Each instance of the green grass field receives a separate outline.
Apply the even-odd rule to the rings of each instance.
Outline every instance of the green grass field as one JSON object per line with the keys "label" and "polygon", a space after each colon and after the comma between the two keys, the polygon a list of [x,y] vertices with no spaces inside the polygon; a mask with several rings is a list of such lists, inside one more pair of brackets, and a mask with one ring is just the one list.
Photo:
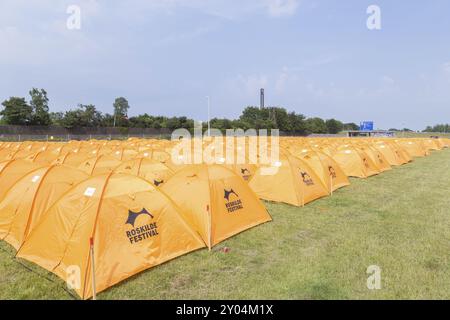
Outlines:
{"label": "green grass field", "polygon": [[395,136],[399,138],[428,138],[432,136],[437,136],[441,138],[450,138],[450,133],[433,133],[413,132],[408,132],[398,131],[400,132],[395,132]]}
{"label": "green grass field", "polygon": [[[200,250],[144,272],[98,295],[100,299],[450,299],[450,149],[446,149],[369,179],[352,179],[352,185],[335,192],[334,196],[321,199],[301,208],[272,203],[266,203],[274,221],[242,233],[214,248],[212,252]],[[0,299],[73,299],[64,289],[64,283],[55,276],[35,266],[32,273],[13,259],[13,252],[5,243],[0,242]],[[378,290],[368,290],[366,284],[367,279],[366,268],[371,265],[378,265],[382,270],[382,288]],[[220,250],[225,246],[231,248],[227,254]]]}

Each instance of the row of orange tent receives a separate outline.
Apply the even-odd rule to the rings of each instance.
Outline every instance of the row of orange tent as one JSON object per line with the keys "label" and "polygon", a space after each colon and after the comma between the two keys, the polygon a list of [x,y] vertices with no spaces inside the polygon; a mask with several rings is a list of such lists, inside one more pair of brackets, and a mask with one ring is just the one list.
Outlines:
{"label": "row of orange tent", "polygon": [[79,286],[73,288],[81,298],[85,299],[141,271],[202,247],[210,248],[233,235],[272,219],[259,198],[301,206],[349,184],[349,176],[366,178],[410,161],[415,157],[428,155],[432,150],[438,150],[449,146],[449,141],[440,139],[333,139],[280,138],[280,151],[278,160],[268,165],[276,168],[276,173],[268,175],[263,172],[267,167],[256,164],[211,164],[181,165],[172,161],[171,150],[177,141],[133,139],[126,141],[73,141],[66,143],[38,142],[0,142],[0,238],[7,242],[17,251],[16,256],[33,262],[68,281],[74,268],[79,271]]}

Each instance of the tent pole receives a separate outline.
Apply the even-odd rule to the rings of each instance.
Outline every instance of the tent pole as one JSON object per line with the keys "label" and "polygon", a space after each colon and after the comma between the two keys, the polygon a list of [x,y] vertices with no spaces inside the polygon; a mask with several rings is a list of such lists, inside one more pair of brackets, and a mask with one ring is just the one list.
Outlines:
{"label": "tent pole", "polygon": [[92,277],[92,287],[93,295],[92,299],[95,300],[96,300],[96,291],[95,274],[94,255],[94,250],[93,239],[91,236],[90,241],[90,247],[91,263],[92,271],[91,269]]}
{"label": "tent pole", "polygon": [[303,183],[304,185],[304,181],[302,181],[301,184],[301,191],[302,207],[306,206],[305,205],[304,195],[304,191],[305,189]]}
{"label": "tent pole", "polygon": [[306,206],[305,205],[304,195],[302,193],[302,207]]}
{"label": "tent pole", "polygon": [[209,205],[207,205],[208,219],[208,250],[211,251],[212,237],[212,227],[211,218],[210,209]]}

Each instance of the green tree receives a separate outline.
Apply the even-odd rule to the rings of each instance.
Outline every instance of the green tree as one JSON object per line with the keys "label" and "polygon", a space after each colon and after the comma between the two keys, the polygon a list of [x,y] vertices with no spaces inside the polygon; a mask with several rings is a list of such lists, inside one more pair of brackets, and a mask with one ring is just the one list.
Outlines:
{"label": "green tree", "polygon": [[211,128],[218,129],[222,131],[223,132],[227,129],[231,129],[233,128],[233,124],[231,120],[224,118],[215,118],[211,119]]}
{"label": "green tree", "polygon": [[317,133],[322,134],[327,133],[327,127],[325,122],[323,119],[316,117],[312,118],[308,118],[306,121],[306,129],[308,133]]}
{"label": "green tree", "polygon": [[268,129],[277,128],[281,130],[289,130],[289,117],[286,110],[284,108],[276,107],[268,107],[262,108],[251,106],[247,106],[243,111],[239,119],[240,121],[245,127],[259,129]]}
{"label": "green tree", "polygon": [[63,118],[61,122],[62,126],[66,128],[82,127],[83,125],[82,121],[83,119],[82,109],[77,109],[76,110],[72,110],[66,111]]}
{"label": "green tree", "polygon": [[124,126],[128,125],[128,111],[130,107],[128,101],[123,97],[118,97],[113,104],[114,112],[114,117],[115,121],[114,125],[117,126]]}
{"label": "green tree", "polygon": [[172,117],[168,119],[166,123],[166,127],[172,130],[174,130],[181,127],[179,119],[176,117]]}
{"label": "green tree", "polygon": [[330,134],[336,134],[343,130],[343,123],[337,120],[333,119],[327,119],[325,123],[327,128],[327,132]]}
{"label": "green tree", "polygon": [[294,112],[290,112],[288,115],[289,126],[289,130],[286,130],[292,133],[290,134],[297,134],[302,135],[306,134],[306,128],[305,117],[301,114],[297,114]]}
{"label": "green tree", "polygon": [[79,104],[77,109],[67,111],[64,116],[60,121],[61,125],[67,128],[82,127],[96,127],[100,126],[103,122],[103,118],[101,112],[97,111],[95,106],[91,104],[87,105]]}
{"label": "green tree", "polygon": [[82,126],[89,127],[95,127],[100,126],[101,122],[102,122],[102,116],[101,112],[97,111],[95,105],[90,104],[86,105],[80,104],[79,106],[81,117],[81,122]]}
{"label": "green tree", "polygon": [[48,104],[47,92],[43,89],[32,88],[29,92],[31,98],[30,105],[32,109],[32,116],[31,123],[35,125],[39,125],[46,126],[50,125],[51,123]]}
{"label": "green tree", "polygon": [[58,126],[62,126],[62,122],[64,117],[64,113],[62,112],[51,112],[49,115],[51,123],[54,125]]}
{"label": "green tree", "polygon": [[353,123],[345,123],[343,129],[349,131],[355,131],[359,130],[360,127],[357,124]]}
{"label": "green tree", "polygon": [[10,97],[10,99],[3,101],[2,104],[4,108],[0,113],[3,118],[2,119],[6,124],[13,125],[22,125],[29,124],[32,119],[32,106],[28,105],[24,98],[16,97]]}
{"label": "green tree", "polygon": [[262,119],[262,114],[261,110],[257,107],[252,106],[248,106],[243,110],[241,115],[239,119],[250,124],[254,123],[258,120]]}
{"label": "green tree", "polygon": [[153,124],[154,120],[154,117],[151,116],[146,113],[145,114],[132,117],[129,118],[129,122],[131,127],[144,128],[151,128]]}
{"label": "green tree", "polygon": [[104,114],[101,120],[100,126],[105,127],[112,127],[114,124],[114,116],[110,114],[106,113],[107,114]]}
{"label": "green tree", "polygon": [[438,124],[431,127],[432,126],[427,126],[424,131],[425,132],[431,132],[446,133],[450,132],[450,125],[448,124]]}

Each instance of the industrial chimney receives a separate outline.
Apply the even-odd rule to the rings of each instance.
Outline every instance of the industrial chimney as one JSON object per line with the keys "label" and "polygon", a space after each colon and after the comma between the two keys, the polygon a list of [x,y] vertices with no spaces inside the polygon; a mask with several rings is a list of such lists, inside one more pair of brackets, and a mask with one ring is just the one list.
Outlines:
{"label": "industrial chimney", "polygon": [[264,88],[261,88],[260,91],[260,109],[264,108]]}

